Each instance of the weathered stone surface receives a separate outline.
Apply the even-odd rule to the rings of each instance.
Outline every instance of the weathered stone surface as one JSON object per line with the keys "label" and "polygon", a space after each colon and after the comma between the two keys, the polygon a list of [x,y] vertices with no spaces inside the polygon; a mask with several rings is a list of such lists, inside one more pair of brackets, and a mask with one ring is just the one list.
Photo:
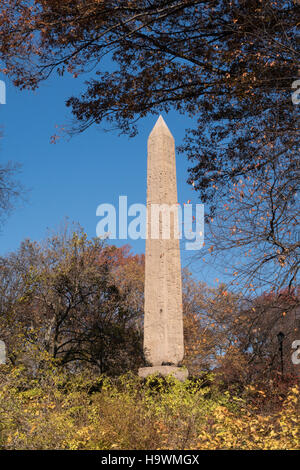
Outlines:
{"label": "weathered stone surface", "polygon": [[149,376],[150,375],[161,375],[165,377],[166,376],[171,375],[177,379],[177,380],[184,381],[188,378],[188,370],[185,368],[178,367],[174,366],[155,366],[153,367],[148,367],[140,368],[139,371],[139,375],[141,378],[145,378]]}
{"label": "weathered stone surface", "polygon": [[[175,145],[173,137],[161,115],[155,125],[148,139],[147,195],[147,232],[145,262],[144,346],[146,359],[155,368],[150,368],[148,373],[145,368],[140,370],[140,376],[152,374],[154,370],[160,372],[170,370],[178,372],[176,367],[161,365],[167,363],[176,366],[184,357],[182,304],[182,288],[179,238],[176,234],[178,228],[176,170],[175,159]],[[153,204],[158,205],[164,204],[177,209],[171,214],[170,234],[168,238],[162,239],[163,216],[159,216],[159,236],[154,240],[153,209]]]}
{"label": "weathered stone surface", "polygon": [[5,364],[6,362],[6,347],[4,342],[0,340],[0,364]]}

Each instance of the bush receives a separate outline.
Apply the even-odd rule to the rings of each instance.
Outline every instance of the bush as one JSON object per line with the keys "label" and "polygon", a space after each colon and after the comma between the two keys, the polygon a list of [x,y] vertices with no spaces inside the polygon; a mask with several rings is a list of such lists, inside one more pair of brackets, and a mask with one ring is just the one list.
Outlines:
{"label": "bush", "polygon": [[[258,390],[246,390],[243,396],[235,397],[229,392],[220,392],[211,379],[211,385],[204,387],[190,381],[182,383],[170,378],[165,379],[159,378],[143,381],[131,374],[124,375],[115,380],[104,376],[96,378],[85,374],[69,376],[54,366],[37,379],[27,378],[25,369],[2,366],[0,370],[0,449],[130,449],[299,449],[299,387],[293,386],[290,390],[280,409],[273,413],[262,413],[258,410],[257,401],[253,401],[253,395],[260,396],[265,393]],[[252,400],[248,399],[251,394]]]}

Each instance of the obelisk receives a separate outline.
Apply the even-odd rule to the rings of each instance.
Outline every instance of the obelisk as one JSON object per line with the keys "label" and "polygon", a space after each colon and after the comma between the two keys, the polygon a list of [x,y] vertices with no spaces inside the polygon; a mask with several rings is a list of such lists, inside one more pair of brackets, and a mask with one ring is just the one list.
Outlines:
{"label": "obelisk", "polygon": [[[184,355],[182,300],[182,286],[179,239],[178,234],[178,210],[175,153],[175,144],[174,139],[163,118],[160,115],[148,139],[147,184],[147,228],[145,262],[144,338],[144,348],[145,356],[149,366],[139,369],[139,376],[144,377],[152,374],[173,375],[180,380],[186,380],[189,371],[178,366]],[[164,231],[164,224],[170,222],[169,233]]]}

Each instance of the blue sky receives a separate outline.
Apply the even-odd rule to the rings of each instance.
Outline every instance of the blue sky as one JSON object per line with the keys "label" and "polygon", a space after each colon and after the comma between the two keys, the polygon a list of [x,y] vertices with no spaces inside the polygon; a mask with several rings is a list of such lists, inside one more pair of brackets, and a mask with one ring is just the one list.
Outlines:
{"label": "blue sky", "polygon": [[[70,111],[65,105],[65,100],[72,95],[79,94],[83,87],[83,79],[67,76],[62,78],[54,76],[34,92],[20,91],[4,78],[7,88],[6,105],[0,105],[0,123],[3,133],[3,137],[0,142],[0,162],[10,161],[21,163],[22,168],[19,178],[21,182],[28,190],[27,201],[18,205],[4,226],[0,238],[0,256],[17,249],[22,239],[42,240],[47,234],[47,229],[58,229],[65,217],[81,224],[90,238],[96,236],[96,225],[99,220],[96,216],[96,207],[102,203],[109,203],[117,206],[119,195],[128,195],[128,205],[135,203],[146,203],[146,170],[147,156],[146,152],[147,138],[158,116],[150,116],[139,121],[138,126],[139,134],[135,137],[119,136],[117,131],[105,132],[94,126],[85,132],[70,139],[61,139],[55,144],[50,144],[50,137],[57,132],[56,125],[69,125],[72,118]],[[189,163],[182,154],[177,155],[177,171],[178,199],[181,204],[190,199],[192,203],[201,202],[197,195],[186,182]],[[186,128],[192,126],[192,121],[172,111],[165,118],[178,146],[181,142]],[[189,266],[199,279],[213,282],[215,274],[212,269],[209,276],[198,262]],[[130,241],[133,251],[139,253],[144,252],[144,240]],[[182,243],[182,264],[186,265],[193,252],[186,252]],[[121,246],[125,241],[113,242]]]}

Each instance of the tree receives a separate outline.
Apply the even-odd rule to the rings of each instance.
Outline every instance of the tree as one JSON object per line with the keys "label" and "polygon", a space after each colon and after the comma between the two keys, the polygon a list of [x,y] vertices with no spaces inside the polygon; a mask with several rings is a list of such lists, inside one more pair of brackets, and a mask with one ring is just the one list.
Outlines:
{"label": "tree", "polygon": [[[249,180],[260,190],[267,188],[258,209],[259,214],[270,209],[263,226],[258,227],[256,213],[252,210],[249,225],[236,221],[231,226],[245,235],[242,244],[250,250],[252,245],[246,241],[250,228],[256,231],[251,241],[260,249],[253,258],[254,269],[250,266],[244,269],[250,283],[255,278],[256,283],[269,281],[273,286],[295,285],[299,261],[299,241],[296,237],[295,229],[299,215],[296,209],[299,174],[299,160],[295,158],[299,147],[299,138],[296,132],[296,107],[291,101],[292,84],[298,76],[299,53],[296,40],[297,14],[300,6],[296,0],[251,0],[168,0],[76,1],[38,0],[33,3],[27,0],[6,0],[0,15],[0,57],[5,64],[4,70],[20,88],[35,88],[55,70],[58,74],[70,73],[74,76],[89,71],[95,76],[87,81],[87,87],[80,97],[71,97],[67,102],[78,123],[70,132],[82,131],[91,125],[107,123],[133,135],[137,131],[136,120],[150,113],[167,112],[172,108],[197,119],[196,127],[189,130],[182,148],[193,165],[190,170],[190,182],[207,206],[207,216],[214,217],[220,213],[220,205],[230,202],[230,192],[239,184],[244,185]],[[229,244],[238,250],[241,244],[232,237]],[[242,206],[236,200],[234,210],[245,207],[244,200]],[[287,228],[291,238],[281,239]],[[264,245],[268,247],[266,257],[261,257]],[[280,278],[272,277],[273,267]],[[108,68],[105,61],[107,56],[111,59]],[[284,267],[282,273],[278,273],[278,266]],[[230,236],[230,225],[227,232],[227,240]]]}
{"label": "tree", "polygon": [[[284,367],[284,377],[297,375],[297,367],[292,364],[291,356],[293,351],[291,343],[299,337],[299,326],[296,320],[296,314],[299,309],[299,288],[291,292],[287,289],[281,291],[279,296],[268,292],[254,298],[247,298],[241,294],[230,291],[224,284],[220,284],[218,288],[210,288],[204,283],[195,282],[189,273],[185,270],[183,284],[184,330],[185,334],[185,363],[192,375],[198,375],[212,370],[228,385],[266,384],[282,375],[282,363]],[[284,334],[282,362],[278,339],[279,332]]]}
{"label": "tree", "polygon": [[[279,297],[273,293],[266,293],[251,300],[243,299],[238,314],[233,316],[229,326],[230,336],[235,339],[223,355],[219,357],[218,371],[226,383],[261,384],[270,384],[271,381],[288,377],[296,379],[297,375],[297,368],[292,362],[291,357],[293,350],[291,345],[299,334],[299,327],[296,320],[296,314],[299,303],[299,288],[292,293],[283,290]],[[281,358],[278,334],[283,332],[283,354]]]}
{"label": "tree", "polygon": [[[150,111],[167,110],[172,106],[183,112],[194,114],[201,113],[198,119],[201,123],[203,112],[213,111],[225,112],[219,106],[225,104],[227,113],[231,113],[233,101],[249,115],[254,113],[261,98],[265,99],[269,106],[275,102],[279,91],[286,97],[298,69],[296,44],[297,2],[290,1],[278,2],[270,0],[264,1],[185,0],[127,1],[75,1],[39,0],[33,3],[27,0],[7,0],[3,6],[0,18],[1,46],[1,57],[6,65],[4,71],[12,77],[18,86],[34,88],[55,70],[62,75],[67,71],[75,75],[95,67],[96,79],[89,82],[87,92],[79,99],[73,99],[69,101],[77,118],[81,121],[84,128],[93,122],[100,123],[104,118],[113,121],[125,131],[132,129],[130,122]],[[118,71],[101,71],[103,59],[108,53],[117,66]]]}
{"label": "tree", "polygon": [[197,375],[201,373],[215,369],[219,364],[219,360],[227,353],[229,348],[237,344],[237,339],[232,327],[235,321],[239,316],[241,309],[243,299],[241,295],[234,294],[226,290],[226,286],[222,284],[217,288],[210,288],[204,283],[196,282],[188,271],[184,269],[183,284],[184,337],[185,339],[185,357],[184,362],[192,375]]}
{"label": "tree", "polygon": [[1,226],[12,209],[15,201],[19,198],[22,192],[22,189],[19,183],[15,180],[15,176],[19,169],[18,165],[17,165],[10,162],[4,165],[0,163],[0,226]]}
{"label": "tree", "polygon": [[254,295],[258,287],[262,290],[270,290],[280,294],[283,287],[288,287],[292,291],[298,283],[299,275],[299,254],[300,242],[298,229],[299,217],[299,181],[298,162],[291,156],[288,162],[286,158],[275,158],[264,165],[264,172],[256,175],[250,174],[241,176],[234,182],[228,192],[219,203],[212,216],[207,217],[206,245],[200,256],[211,263],[214,258],[216,263],[220,262],[221,266],[232,278],[231,284],[239,290],[243,288]]}
{"label": "tree", "polygon": [[136,369],[143,361],[140,325],[141,307],[134,292],[136,285],[130,278],[120,281],[122,266],[126,262],[132,265],[140,261],[138,256],[134,257],[125,250],[106,246],[98,239],[88,241],[86,235],[78,230],[71,235],[66,233],[52,235],[44,245],[25,241],[18,252],[2,260],[0,267],[1,280],[0,284],[3,291],[0,307],[0,317],[2,334],[8,345],[9,357],[12,362],[26,362],[34,369],[39,367],[34,350],[45,352],[62,366],[74,369],[85,364],[101,372],[113,375],[128,369]]}

